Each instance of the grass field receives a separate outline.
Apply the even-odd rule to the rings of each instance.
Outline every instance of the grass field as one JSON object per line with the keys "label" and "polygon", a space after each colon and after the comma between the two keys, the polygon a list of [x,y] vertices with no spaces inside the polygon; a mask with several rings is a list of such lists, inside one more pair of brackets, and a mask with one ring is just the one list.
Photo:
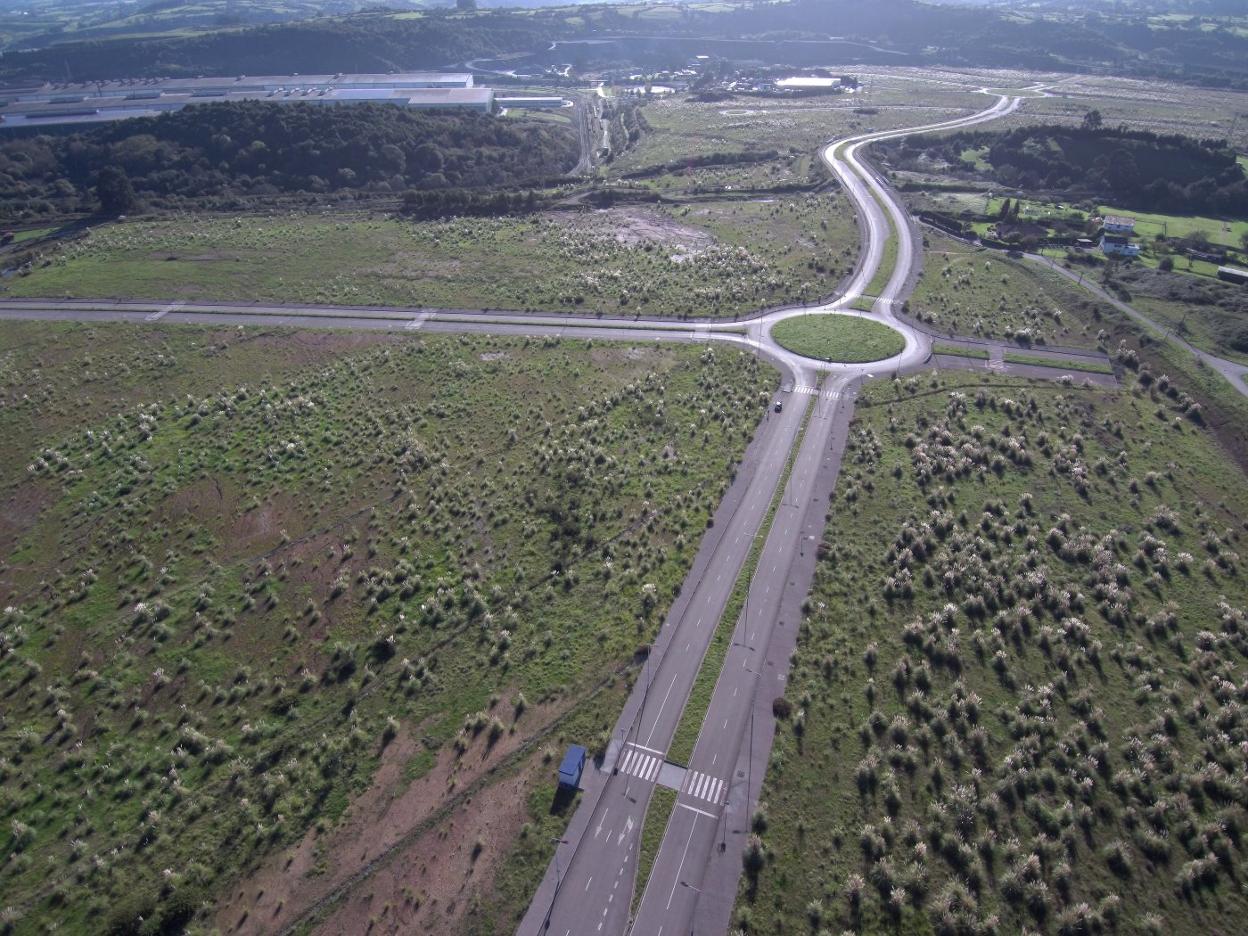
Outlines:
{"label": "grass field", "polygon": [[123,297],[390,305],[620,313],[682,317],[728,317],[771,305],[819,298],[831,292],[856,259],[858,241],[853,219],[840,195],[810,194],[766,201],[713,201],[669,209],[655,207],[552,213],[521,218],[465,219],[416,223],[392,219],[291,217],[252,218],[191,217],[100,227],[84,239],[48,251],[51,264],[6,281],[5,293],[17,296]]}
{"label": "grass field", "polygon": [[968,336],[1018,341],[1022,343],[1095,347],[1098,328],[1082,307],[1088,300],[1077,288],[1049,280],[1041,282],[1036,271],[1023,264],[930,231],[924,233],[928,248],[925,267],[909,303],[910,313],[939,330]]}
{"label": "grass field", "polygon": [[786,349],[805,356],[832,362],[857,363],[881,360],[896,355],[904,349],[905,343],[903,336],[895,330],[872,320],[856,316],[832,314],[811,314],[784,319],[771,328],[772,337]]}
{"label": "grass field", "polygon": [[1129,128],[1165,134],[1179,133],[1197,138],[1226,138],[1241,152],[1248,150],[1248,124],[1235,116],[1245,111],[1248,99],[1242,91],[1205,88],[1161,82],[1155,80],[1083,75],[1061,82],[1047,98],[1028,100],[1018,112],[993,123],[994,130],[1040,123],[1080,124],[1088,110],[1097,109],[1101,114],[1105,126],[1114,127],[1124,124]]}
{"label": "grass field", "polygon": [[930,374],[866,389],[860,404],[786,694],[794,714],[779,726],[735,919],[745,933],[1105,932],[1198,934],[1233,931],[1244,912],[1241,784],[1247,734],[1229,678],[1242,664],[1248,600],[1240,553],[1248,507],[1242,472],[1203,424],[1204,415],[1174,383],[1147,379],[1134,391],[1079,390],[998,377]]}
{"label": "grass field", "polygon": [[1123,215],[1136,219],[1136,235],[1149,241],[1161,234],[1172,240],[1188,237],[1201,231],[1208,236],[1209,242],[1237,249],[1241,248],[1243,235],[1248,233],[1248,220],[1224,220],[1198,216],[1162,215],[1117,208],[1103,205],[1098,210],[1103,214]]}
{"label": "grass field", "polygon": [[574,806],[554,798],[554,758],[570,739],[600,750],[636,670],[635,647],[650,641],[776,381],[748,355],[711,349],[234,328],[98,326],[10,322],[4,323],[0,474],[5,709],[0,784],[9,857],[0,873],[6,926],[17,933],[135,931],[142,916],[153,931],[282,929],[379,854],[375,875],[319,917],[328,928],[360,933],[395,912],[419,931],[489,933],[513,929]]}
{"label": "grass field", "polygon": [[[649,103],[643,112],[653,131],[644,135],[638,145],[610,166],[611,175],[691,157],[711,154],[771,150],[808,156],[825,141],[870,127],[888,129],[941,120],[984,107],[984,96],[954,91],[938,91],[920,84],[897,82],[895,86],[881,83],[872,89],[870,102],[853,95],[788,102],[745,97],[719,102],[697,102],[686,96],[674,96]],[[854,111],[866,104],[880,108],[877,114],[862,114]]]}

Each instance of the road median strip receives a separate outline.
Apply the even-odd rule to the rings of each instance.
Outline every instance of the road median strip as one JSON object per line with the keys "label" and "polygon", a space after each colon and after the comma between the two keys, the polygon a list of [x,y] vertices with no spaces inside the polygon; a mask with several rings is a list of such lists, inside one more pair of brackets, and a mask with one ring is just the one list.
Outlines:
{"label": "road median strip", "polygon": [[744,565],[739,573],[728,603],[718,621],[711,641],[704,656],[668,751],[666,760],[687,766],[701,729],[717,682],[725,661],[737,620],[744,608],[746,597],[777,511],[781,502],[816,405],[811,405],[806,411],[766,514]]}
{"label": "road median strip", "polygon": [[630,910],[630,917],[635,915],[638,905],[647,885],[653,865],[658,853],[677,800],[677,791],[663,786],[656,785],[651,795],[643,821],[638,857],[637,871]]}

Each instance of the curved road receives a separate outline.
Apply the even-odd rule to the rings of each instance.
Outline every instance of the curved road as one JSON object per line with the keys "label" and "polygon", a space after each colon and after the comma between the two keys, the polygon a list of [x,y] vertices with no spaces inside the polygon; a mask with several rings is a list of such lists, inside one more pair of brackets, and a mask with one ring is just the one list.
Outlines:
{"label": "curved road", "polygon": [[[857,387],[866,377],[919,367],[930,355],[930,338],[892,315],[917,257],[913,231],[903,206],[858,154],[869,143],[920,132],[968,126],[1002,117],[1017,108],[1020,98],[997,94],[994,105],[974,115],[918,127],[867,134],[828,144],[820,154],[857,206],[866,245],[855,274],[841,295],[819,307],[781,310],[740,323],[640,322],[636,319],[441,310],[369,309],[300,306],[35,300],[0,301],[0,318],[342,327],[693,342],[719,341],[746,348],[769,359],[780,369],[790,405],[777,415],[769,411],[695,558],[693,567],[656,640],[649,659],[621,714],[601,771],[587,765],[582,799],[518,933],[596,934],[618,936],[627,930],[635,876],[642,820],[656,782],[677,788],[678,800],[630,932],[650,936],[687,934],[696,918],[702,932],[723,932],[735,894],[745,818],[762,782],[762,770],[751,769],[770,746],[770,697],[779,694],[787,667],[786,647],[796,639],[796,615],[786,630],[783,615],[804,599],[813,569],[814,551],[805,545],[822,531],[827,498],[836,474]],[[897,245],[896,264],[871,314],[905,335],[905,349],[893,359],[864,365],[837,365],[811,360],[781,348],[769,336],[775,322],[797,314],[866,314],[846,308],[862,296],[881,266],[890,226]],[[757,538],[766,534],[745,608],[687,770],[664,761],[712,635]],[[763,528],[798,438],[802,440],[769,530]],[[754,737],[752,716],[765,708],[763,743]]]}

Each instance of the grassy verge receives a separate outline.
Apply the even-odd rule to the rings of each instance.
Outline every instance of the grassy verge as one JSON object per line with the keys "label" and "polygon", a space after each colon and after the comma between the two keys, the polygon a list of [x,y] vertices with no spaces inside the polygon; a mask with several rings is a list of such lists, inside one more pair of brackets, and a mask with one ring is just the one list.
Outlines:
{"label": "grassy verge", "polygon": [[897,241],[892,223],[885,214],[888,227],[888,233],[884,241],[880,264],[865,291],[866,295],[878,296],[885,288],[892,276],[897,258]]}
{"label": "grassy verge", "polygon": [[652,792],[643,823],[638,860],[636,881],[632,901],[632,911],[635,912],[646,886],[669,820],[677,799],[677,791],[663,786],[656,786]]}
{"label": "grassy verge", "polygon": [[985,348],[972,348],[934,341],[932,349],[933,354],[971,358],[982,360],[987,360],[990,356]]}
{"label": "grassy verge", "polygon": [[692,754],[729,647],[736,623],[744,608],[746,599],[765,541],[782,498],[814,408],[812,405],[806,413],[765,518],[755,539],[746,562],[740,573],[701,665],[666,756],[667,760],[681,764],[687,764]]}
{"label": "grassy verge", "polygon": [[1105,374],[1113,374],[1113,368],[1107,361],[1068,359],[1061,360],[1049,357],[1006,351],[1003,359],[1007,363],[1046,367],[1063,370]]}
{"label": "grassy verge", "polygon": [[905,338],[894,329],[875,321],[855,316],[822,313],[796,316],[779,321],[771,330],[772,337],[785,348],[798,354],[831,362],[862,363],[885,359],[900,353],[905,347]]}

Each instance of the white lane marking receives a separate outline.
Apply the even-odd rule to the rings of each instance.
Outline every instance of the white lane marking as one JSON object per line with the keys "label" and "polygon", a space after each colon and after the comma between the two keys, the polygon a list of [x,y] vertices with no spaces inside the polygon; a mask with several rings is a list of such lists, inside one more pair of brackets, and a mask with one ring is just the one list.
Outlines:
{"label": "white lane marking", "polygon": [[692,838],[693,833],[696,828],[697,819],[696,816],[691,826],[690,831],[673,883],[666,909],[670,910],[675,891],[680,881],[680,876],[683,870],[683,866]]}
{"label": "white lane marking", "polygon": [[618,836],[616,841],[617,847],[621,844],[626,836],[630,834],[633,828],[633,819],[628,817],[624,828]]}
{"label": "white lane marking", "polygon": [[161,309],[146,316],[145,321],[150,322],[154,322],[158,321],[171,312],[178,311],[184,304],[184,302],[179,301],[171,304]]}
{"label": "white lane marking", "polygon": [[631,747],[640,749],[656,755],[662,756],[666,753],[660,750],[646,747],[635,742],[629,742],[629,746]]}
{"label": "white lane marking", "polygon": [[591,875],[588,879],[585,887],[585,891],[588,891],[589,887],[592,882],[593,876]]}
{"label": "white lane marking", "polygon": [[717,753],[713,755],[712,764],[712,766],[716,766],[718,754]]}
{"label": "white lane marking", "polygon": [[674,675],[671,683],[664,697],[651,729],[650,733],[647,738],[647,744],[651,740],[657,727],[658,720],[661,716],[669,697],[672,689],[676,680],[676,675]]}
{"label": "white lane marking", "polygon": [[712,819],[716,819],[715,815],[684,803],[679,803],[678,805],[697,814]]}
{"label": "white lane marking", "polygon": [[603,829],[606,817],[609,812],[609,806],[604,812],[596,829],[594,837],[596,840]]}

